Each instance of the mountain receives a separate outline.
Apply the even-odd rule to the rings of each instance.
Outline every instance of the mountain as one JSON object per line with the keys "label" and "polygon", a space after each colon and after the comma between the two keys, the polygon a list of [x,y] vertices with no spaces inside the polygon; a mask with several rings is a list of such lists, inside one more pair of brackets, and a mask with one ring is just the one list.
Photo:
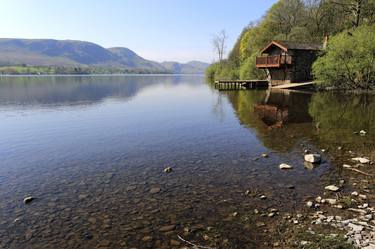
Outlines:
{"label": "mountain", "polygon": [[204,73],[206,69],[209,65],[210,64],[202,62],[196,61],[192,61],[184,64],[182,63],[170,61],[166,61],[168,62],[162,62],[161,65],[165,66],[163,67],[177,74],[197,74]]}
{"label": "mountain", "polygon": [[152,72],[187,73],[203,73],[208,64],[201,62],[191,62],[186,64],[182,64],[177,62],[159,63],[145,59],[138,55],[130,49],[121,47],[105,48],[94,43],[82,41],[68,40],[38,39],[18,39],[4,38],[0,40],[0,66],[6,66],[23,65],[32,66],[77,67],[98,67],[109,68],[134,69],[140,69]]}

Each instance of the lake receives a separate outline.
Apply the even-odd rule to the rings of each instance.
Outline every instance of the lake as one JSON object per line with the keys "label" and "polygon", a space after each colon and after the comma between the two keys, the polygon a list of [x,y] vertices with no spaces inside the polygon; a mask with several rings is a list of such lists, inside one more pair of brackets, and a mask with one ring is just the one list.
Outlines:
{"label": "lake", "polygon": [[[293,214],[304,208],[307,199],[320,193],[327,184],[350,178],[350,174],[340,167],[349,155],[368,153],[375,151],[375,95],[321,92],[253,90],[249,91],[217,91],[207,84],[202,75],[140,75],[115,76],[70,76],[0,77],[0,248],[180,248],[187,245],[179,237],[198,244],[220,248],[267,248],[282,235],[276,233],[283,212]],[[323,161],[319,166],[304,163],[303,154],[305,150],[322,153]],[[253,215],[255,209],[260,212],[274,210],[275,217]],[[283,171],[278,168],[281,163],[292,165],[294,169]],[[25,206],[23,199],[29,195],[35,199]],[[359,136],[359,130],[366,130],[366,136]],[[163,172],[166,167],[172,167],[172,173]]]}

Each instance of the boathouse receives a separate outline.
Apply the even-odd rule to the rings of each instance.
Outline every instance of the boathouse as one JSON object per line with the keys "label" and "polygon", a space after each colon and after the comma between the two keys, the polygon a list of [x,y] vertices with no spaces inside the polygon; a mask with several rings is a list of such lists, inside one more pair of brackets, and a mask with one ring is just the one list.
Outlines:
{"label": "boathouse", "polygon": [[261,56],[256,58],[256,66],[258,69],[262,69],[266,71],[270,85],[272,86],[293,83],[300,83],[310,81],[312,80],[312,65],[316,59],[319,51],[323,48],[320,44],[308,44],[285,41],[279,41],[273,40],[266,47],[261,50]]}

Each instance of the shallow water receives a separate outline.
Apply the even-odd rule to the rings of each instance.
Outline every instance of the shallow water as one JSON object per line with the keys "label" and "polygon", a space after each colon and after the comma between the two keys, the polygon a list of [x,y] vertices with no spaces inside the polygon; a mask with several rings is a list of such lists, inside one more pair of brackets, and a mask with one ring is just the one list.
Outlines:
{"label": "shallow water", "polygon": [[[106,76],[0,77],[0,248],[171,248],[179,243],[178,235],[202,245],[211,245],[220,248],[259,248],[273,234],[266,235],[256,225],[257,219],[252,216],[254,208],[265,210],[276,208],[281,212],[295,212],[307,197],[316,195],[327,184],[346,176],[338,166],[345,156],[346,150],[337,151],[338,145],[353,151],[374,151],[375,99],[372,95],[266,91],[268,90],[218,92],[205,83],[203,76],[173,76],[149,75],[145,76]],[[304,164],[302,155],[305,148],[314,151],[326,150],[323,163],[317,167]],[[283,172],[277,167],[282,162],[294,166],[293,170]],[[32,196],[36,199],[29,206],[22,203],[25,196]],[[367,135],[362,137],[352,132],[366,129]],[[276,223],[278,219],[262,218],[265,223]],[[171,166],[174,172],[167,174],[162,169]],[[261,153],[269,153],[269,158],[262,158]],[[259,195],[267,195],[267,200],[260,200]],[[234,211],[240,215],[233,217]]]}

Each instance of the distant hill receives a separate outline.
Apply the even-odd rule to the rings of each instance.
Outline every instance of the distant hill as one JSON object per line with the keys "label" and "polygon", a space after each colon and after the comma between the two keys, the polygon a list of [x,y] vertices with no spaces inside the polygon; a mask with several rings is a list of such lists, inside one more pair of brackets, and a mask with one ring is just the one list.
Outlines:
{"label": "distant hill", "polygon": [[146,71],[177,73],[203,73],[208,64],[201,62],[191,62],[186,64],[182,64],[177,62],[170,62],[160,63],[144,59],[128,48],[118,47],[110,48],[106,49],[94,43],[82,41],[66,40],[40,39],[10,39],[4,38],[0,40],[0,66],[12,66],[16,65],[39,66],[86,67],[97,67],[148,70]]}
{"label": "distant hill", "polygon": [[170,62],[162,62],[161,65],[165,66],[163,67],[175,73],[186,74],[195,74],[204,73],[206,69],[209,65],[210,64],[202,62],[196,61],[192,61],[184,64],[177,62],[172,62],[168,61]]}

